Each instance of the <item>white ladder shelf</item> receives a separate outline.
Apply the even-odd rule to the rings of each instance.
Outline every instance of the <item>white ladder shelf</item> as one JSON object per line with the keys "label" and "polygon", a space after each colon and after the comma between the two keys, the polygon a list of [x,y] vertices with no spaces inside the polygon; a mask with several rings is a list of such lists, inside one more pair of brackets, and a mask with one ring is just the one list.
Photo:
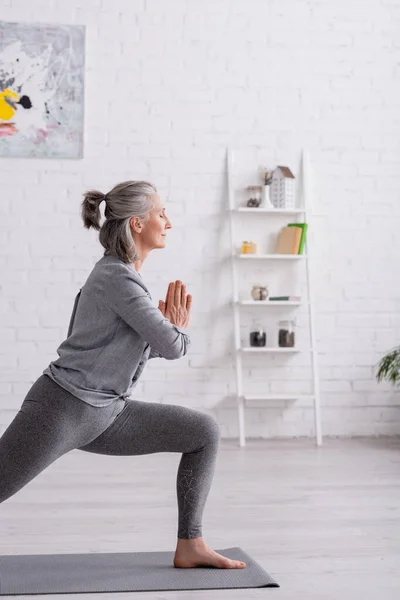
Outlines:
{"label": "white ladder shelf", "polygon": [[[303,208],[283,209],[235,207],[233,178],[234,168],[234,150],[227,148],[227,158],[229,217],[231,244],[231,261],[233,288],[233,308],[235,339],[235,356],[239,441],[241,447],[245,447],[245,432],[244,411],[246,402],[277,400],[287,401],[299,399],[309,399],[314,400],[314,414],[316,443],[319,447],[322,443],[319,382],[313,298],[312,275],[310,265],[310,249],[307,235],[304,248],[305,253],[300,255],[266,254],[238,254],[236,250],[235,223],[235,213],[262,213],[270,215],[302,215],[305,219],[310,213],[310,195],[308,157],[306,152],[302,151],[302,175],[301,180],[302,186]],[[240,306],[270,307],[275,306],[299,306],[305,302],[287,301],[253,301],[239,300],[238,278],[236,269],[237,259],[248,260],[303,260],[306,268],[306,274],[308,317],[310,340],[310,348],[303,349],[296,347],[242,347],[240,335]],[[242,355],[249,353],[292,353],[306,351],[311,352],[311,359],[313,382],[313,394],[273,394],[253,395],[245,394],[243,390],[242,363]]]}

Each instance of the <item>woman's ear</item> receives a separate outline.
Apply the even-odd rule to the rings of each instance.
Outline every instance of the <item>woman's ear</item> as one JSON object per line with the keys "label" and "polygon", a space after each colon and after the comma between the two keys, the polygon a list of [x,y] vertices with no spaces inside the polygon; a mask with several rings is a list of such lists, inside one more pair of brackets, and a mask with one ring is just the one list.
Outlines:
{"label": "woman's ear", "polygon": [[137,233],[140,233],[142,228],[142,225],[139,220],[138,217],[132,217],[130,220],[130,225],[131,229]]}

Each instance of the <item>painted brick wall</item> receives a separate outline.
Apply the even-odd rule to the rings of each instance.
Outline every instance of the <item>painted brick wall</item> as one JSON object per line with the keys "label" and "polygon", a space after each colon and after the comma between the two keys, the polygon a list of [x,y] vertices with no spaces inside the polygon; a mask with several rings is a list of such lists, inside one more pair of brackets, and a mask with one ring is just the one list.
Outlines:
{"label": "painted brick wall", "polygon": [[[400,285],[398,276],[400,208],[400,121],[398,107],[400,88],[400,6],[397,0],[308,0],[303,2],[218,0],[111,0],[1,0],[1,20],[80,24],[87,25],[85,132],[84,160],[1,159],[0,284],[0,432],[10,423],[30,387],[50,361],[57,358],[56,349],[65,337],[74,297],[102,253],[96,232],[84,230],[79,214],[82,192],[94,186],[104,191],[125,178],[153,180],[166,203],[173,226],[165,250],[152,252],[141,270],[156,303],[164,297],[169,281],[182,278],[193,296],[190,354],[178,361],[152,360],[140,380],[135,397],[150,402],[177,403],[215,413],[226,438],[238,436],[238,427],[234,400],[233,334],[227,217],[225,154],[227,145],[241,149],[238,170],[254,157],[275,164],[288,164],[297,173],[301,148],[308,148],[315,178],[313,208],[321,215],[313,219],[309,237],[314,257],[316,319],[319,354],[323,433],[335,435],[400,434],[400,394],[387,384],[376,384],[373,368],[384,352],[400,342]],[[313,403],[304,401],[253,406],[246,410],[246,432],[249,437],[313,436]],[[291,359],[246,357],[244,375],[253,393],[261,390],[309,393],[312,387],[308,354]],[[241,272],[249,284],[278,276],[272,272]],[[298,311],[298,338],[307,334],[306,311]],[[298,287],[304,292],[304,281],[299,274]],[[284,314],[277,312],[271,317],[274,322]]]}

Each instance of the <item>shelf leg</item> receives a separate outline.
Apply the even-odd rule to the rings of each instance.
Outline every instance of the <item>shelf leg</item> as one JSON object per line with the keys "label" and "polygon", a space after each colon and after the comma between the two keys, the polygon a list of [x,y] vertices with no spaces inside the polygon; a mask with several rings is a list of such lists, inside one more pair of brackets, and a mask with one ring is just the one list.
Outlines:
{"label": "shelf leg", "polygon": [[[313,378],[314,400],[315,431],[317,446],[322,445],[321,419],[320,400],[319,375],[317,345],[317,340],[314,315],[314,297],[313,290],[315,289],[313,283],[314,282],[312,256],[312,250],[309,243],[309,236],[307,236],[305,244],[305,250],[307,257],[306,264],[307,286],[308,304],[310,331],[310,340],[312,351],[312,364]],[[308,153],[303,149],[302,158],[302,191],[304,208],[311,211],[313,203],[311,196],[310,173]]]}
{"label": "shelf leg", "polygon": [[246,443],[245,438],[245,432],[244,409],[244,400],[243,396],[238,396],[237,399],[238,413],[239,435],[239,443],[240,447],[245,447]]}

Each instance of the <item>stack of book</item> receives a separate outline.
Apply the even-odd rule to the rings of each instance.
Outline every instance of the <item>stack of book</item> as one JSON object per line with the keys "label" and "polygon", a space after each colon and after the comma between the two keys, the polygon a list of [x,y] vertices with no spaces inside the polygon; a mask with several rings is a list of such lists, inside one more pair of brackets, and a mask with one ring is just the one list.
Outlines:
{"label": "stack of book", "polygon": [[276,253],[279,254],[303,254],[307,231],[308,227],[308,223],[289,223],[287,226],[282,228],[278,241]]}
{"label": "stack of book", "polygon": [[269,301],[300,301],[301,299],[301,297],[292,295],[293,296],[273,296],[269,297]]}

